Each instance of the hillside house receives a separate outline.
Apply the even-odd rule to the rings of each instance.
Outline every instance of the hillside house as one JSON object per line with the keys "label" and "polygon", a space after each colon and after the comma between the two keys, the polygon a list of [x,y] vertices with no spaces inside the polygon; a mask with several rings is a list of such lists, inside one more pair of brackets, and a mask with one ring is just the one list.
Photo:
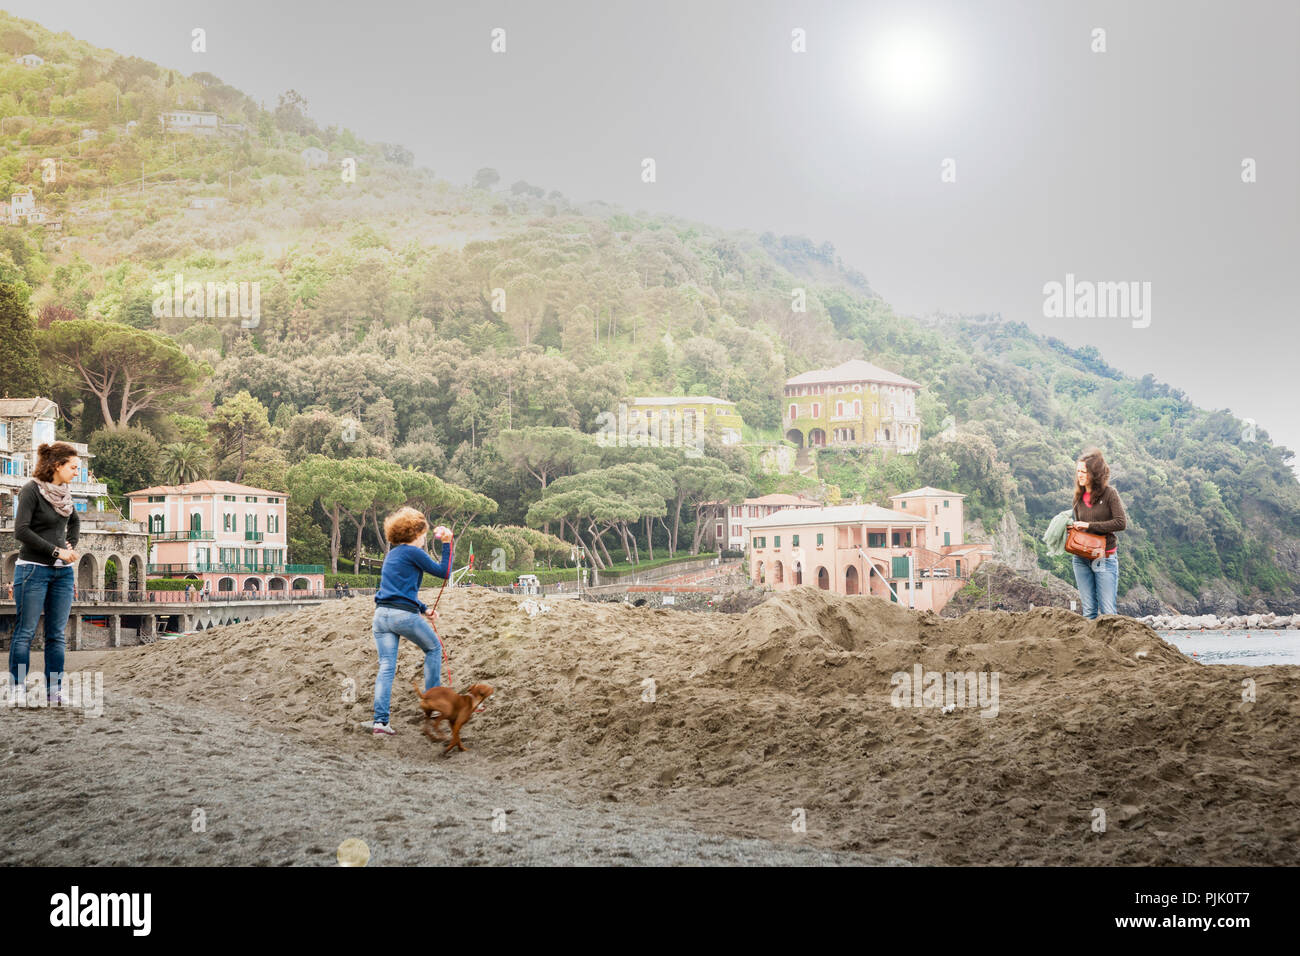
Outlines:
{"label": "hillside house", "polygon": [[13,224],[18,224],[34,212],[36,207],[34,195],[30,188],[23,192],[16,192],[12,194],[8,208],[8,223]]}
{"label": "hillside house", "polygon": [[784,390],[785,402],[783,421],[786,438],[798,447],[849,447],[882,448],[906,454],[915,453],[919,447],[920,420],[916,410],[916,400],[921,386],[916,382],[856,358],[833,368],[810,371],[787,379]]}
{"label": "hillside house", "polygon": [[667,434],[679,418],[682,423],[698,429],[698,434],[715,436],[724,444],[736,444],[740,442],[744,423],[733,402],[709,396],[654,396],[630,398],[627,418],[629,431],[645,430],[652,434]]}
{"label": "hillside house", "polygon": [[218,133],[220,125],[220,116],[213,112],[189,110],[172,110],[160,114],[160,119],[164,132],[209,134]]}
{"label": "hillside house", "polygon": [[29,68],[34,68],[42,66],[45,62],[43,58],[33,53],[29,53],[21,56],[15,57],[15,62],[20,64]]}

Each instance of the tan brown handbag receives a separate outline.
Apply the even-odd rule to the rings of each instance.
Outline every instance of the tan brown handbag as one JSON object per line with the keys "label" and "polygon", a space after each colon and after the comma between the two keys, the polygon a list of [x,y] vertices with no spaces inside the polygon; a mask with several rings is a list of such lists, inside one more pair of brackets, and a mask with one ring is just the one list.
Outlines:
{"label": "tan brown handbag", "polygon": [[[1070,527],[1068,531],[1065,546],[1065,552],[1090,561],[1105,557],[1105,535],[1098,535]],[[1076,509],[1074,513],[1075,520],[1079,520]]]}
{"label": "tan brown handbag", "polygon": [[1068,531],[1065,547],[1066,552],[1087,560],[1095,560],[1105,556],[1105,536],[1093,534],[1071,527]]}

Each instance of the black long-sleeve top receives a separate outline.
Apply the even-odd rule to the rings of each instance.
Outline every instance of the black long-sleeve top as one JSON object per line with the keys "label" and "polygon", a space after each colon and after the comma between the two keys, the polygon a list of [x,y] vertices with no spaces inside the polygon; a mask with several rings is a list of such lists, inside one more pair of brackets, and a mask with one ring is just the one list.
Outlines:
{"label": "black long-sleeve top", "polygon": [[76,510],[67,517],[60,515],[40,493],[35,481],[29,481],[18,493],[15,515],[15,536],[21,545],[19,558],[53,567],[58,551],[67,545],[75,548],[79,540],[80,520]]}

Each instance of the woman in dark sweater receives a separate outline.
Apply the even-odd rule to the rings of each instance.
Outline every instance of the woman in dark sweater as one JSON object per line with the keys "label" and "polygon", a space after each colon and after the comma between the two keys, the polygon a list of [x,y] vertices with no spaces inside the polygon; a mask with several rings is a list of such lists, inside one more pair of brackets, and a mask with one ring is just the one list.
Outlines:
{"label": "woman in dark sweater", "polygon": [[80,525],[69,488],[81,465],[75,447],[65,442],[40,444],[33,479],[20,490],[15,513],[15,536],[21,547],[14,573],[14,595],[17,617],[9,655],[9,674],[20,701],[25,704],[25,684],[30,664],[30,647],[38,621],[44,613],[44,687],[51,705],[59,704],[65,657],[65,632],[72,604]]}
{"label": "woman in dark sweater", "polygon": [[384,523],[385,536],[391,546],[382,566],[380,587],[376,594],[372,631],[379,657],[379,664],[374,691],[373,734],[383,736],[395,734],[389,723],[391,691],[396,668],[400,637],[406,637],[424,652],[424,690],[441,684],[442,647],[433,625],[438,615],[419,600],[418,589],[425,573],[448,579],[452,566],[452,532],[441,525],[434,529],[434,537],[442,542],[442,563],[435,562],[424,549],[429,523],[415,508],[405,507],[390,515]]}
{"label": "woman in dark sweater", "polygon": [[1105,535],[1105,556],[1092,561],[1072,555],[1073,566],[1085,618],[1094,619],[1100,614],[1115,614],[1117,602],[1118,566],[1116,533],[1125,530],[1127,523],[1125,510],[1117,490],[1109,484],[1109,468],[1101,451],[1090,447],[1083,452],[1076,464],[1076,479],[1074,491],[1074,527],[1092,534]]}

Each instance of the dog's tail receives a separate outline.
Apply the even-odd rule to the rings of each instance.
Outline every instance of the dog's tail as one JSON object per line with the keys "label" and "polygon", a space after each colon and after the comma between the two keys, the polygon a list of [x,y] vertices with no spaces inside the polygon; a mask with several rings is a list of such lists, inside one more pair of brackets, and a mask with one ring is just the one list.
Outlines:
{"label": "dog's tail", "polygon": [[413,689],[419,697],[423,698],[423,691],[420,689],[418,680],[413,678],[412,683]]}

